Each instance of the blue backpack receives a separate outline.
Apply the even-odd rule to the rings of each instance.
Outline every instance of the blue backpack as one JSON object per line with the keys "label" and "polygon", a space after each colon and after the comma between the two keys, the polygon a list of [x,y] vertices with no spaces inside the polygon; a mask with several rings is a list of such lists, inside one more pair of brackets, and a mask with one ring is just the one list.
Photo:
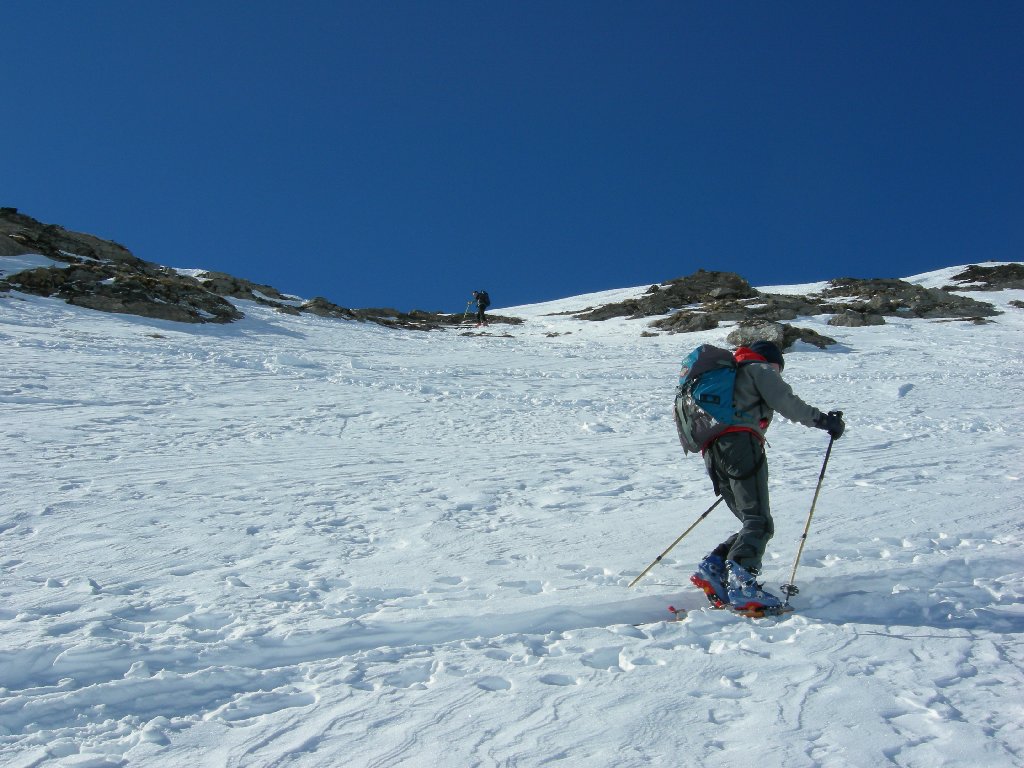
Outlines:
{"label": "blue backpack", "polygon": [[737,364],[732,352],[705,343],[696,348],[683,360],[675,396],[674,413],[678,435],[685,453],[695,453],[701,451],[732,426],[752,424],[751,417],[735,409],[733,393],[737,371]]}

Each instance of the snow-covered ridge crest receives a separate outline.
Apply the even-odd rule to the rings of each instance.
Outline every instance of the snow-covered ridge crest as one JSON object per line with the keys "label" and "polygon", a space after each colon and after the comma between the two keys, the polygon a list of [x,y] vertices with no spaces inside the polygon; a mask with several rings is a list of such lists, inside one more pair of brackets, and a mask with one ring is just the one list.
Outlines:
{"label": "snow-covered ridge crest", "polygon": [[[42,223],[11,208],[0,208],[0,291],[13,290],[34,295],[58,297],[71,304],[92,309],[186,323],[231,323],[245,316],[241,302],[253,302],[285,314],[309,314],[341,320],[367,321],[393,328],[433,330],[462,325],[464,316],[414,310],[408,313],[392,309],[347,309],[318,296],[308,301],[235,276],[198,269],[172,269],[139,259],[118,243]],[[991,304],[952,290],[983,290],[994,287],[1015,287],[1021,283],[1019,264],[1002,267],[974,266],[970,285],[922,286],[909,281],[837,279],[814,287],[802,295],[791,288],[772,292],[752,288],[740,275],[699,270],[690,276],[670,280],[642,291],[611,291],[585,298],[598,303],[580,307],[578,298],[565,300],[577,317],[598,322],[618,317],[653,318],[644,334],[709,331],[727,322],[756,327],[745,334],[776,340],[788,348],[798,341],[826,347],[835,341],[805,327],[794,327],[787,322],[801,317],[829,314],[833,325],[859,326],[884,324],[886,317],[958,318],[979,321],[998,312]],[[517,315],[491,313],[490,323],[507,326],[523,322]],[[743,343],[738,335],[732,343]]]}

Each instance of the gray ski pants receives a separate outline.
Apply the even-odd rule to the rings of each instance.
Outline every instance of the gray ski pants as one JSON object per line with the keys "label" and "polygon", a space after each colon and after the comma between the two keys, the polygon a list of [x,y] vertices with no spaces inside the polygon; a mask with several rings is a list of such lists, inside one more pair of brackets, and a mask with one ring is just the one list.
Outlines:
{"label": "gray ski pants", "polygon": [[726,559],[734,561],[754,574],[759,573],[766,546],[774,534],[774,525],[771,513],[768,486],[768,470],[764,447],[757,437],[747,432],[727,433],[716,440],[705,452],[705,463],[717,494],[721,494],[732,512],[741,522],[741,529],[719,545],[713,552]]}

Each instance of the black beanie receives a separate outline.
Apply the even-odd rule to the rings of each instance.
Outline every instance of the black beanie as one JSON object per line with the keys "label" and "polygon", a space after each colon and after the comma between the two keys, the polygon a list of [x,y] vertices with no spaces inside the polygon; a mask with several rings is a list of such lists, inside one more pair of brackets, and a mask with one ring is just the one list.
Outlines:
{"label": "black beanie", "polygon": [[781,370],[785,368],[785,363],[782,351],[776,344],[770,341],[758,341],[750,346],[750,350],[764,357],[770,363],[778,364]]}

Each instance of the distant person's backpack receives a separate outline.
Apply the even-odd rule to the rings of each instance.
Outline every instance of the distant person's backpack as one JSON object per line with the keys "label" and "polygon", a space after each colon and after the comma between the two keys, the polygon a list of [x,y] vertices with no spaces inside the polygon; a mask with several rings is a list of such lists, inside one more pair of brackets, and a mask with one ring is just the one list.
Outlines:
{"label": "distant person's backpack", "polygon": [[736,411],[733,394],[737,371],[737,363],[733,353],[707,343],[696,348],[683,360],[674,405],[675,422],[681,445],[686,453],[699,452],[706,448],[710,442],[732,427],[752,424],[752,419],[744,413]]}
{"label": "distant person's backpack", "polygon": [[476,295],[478,304],[481,308],[486,309],[490,306],[491,302],[487,291],[478,291]]}

